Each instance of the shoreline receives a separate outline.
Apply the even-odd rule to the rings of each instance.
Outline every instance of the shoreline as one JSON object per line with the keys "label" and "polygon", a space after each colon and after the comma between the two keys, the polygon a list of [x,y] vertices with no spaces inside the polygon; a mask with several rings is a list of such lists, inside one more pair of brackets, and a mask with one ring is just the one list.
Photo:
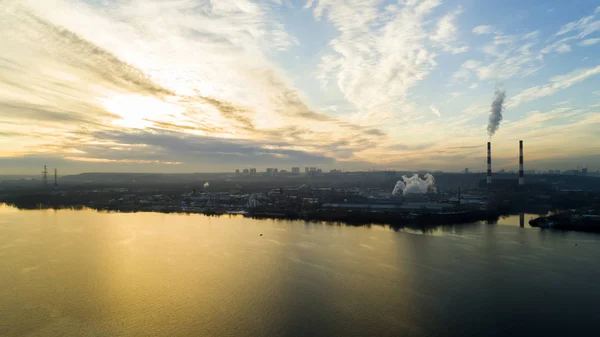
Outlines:
{"label": "shoreline", "polygon": [[533,227],[544,229],[549,229],[565,231],[590,232],[591,233],[600,233],[600,216],[582,210],[576,211],[570,211],[536,218],[529,221],[529,224]]}
{"label": "shoreline", "polygon": [[377,225],[388,226],[395,229],[409,228],[424,229],[442,226],[464,224],[486,221],[497,222],[501,216],[507,214],[477,210],[469,210],[441,213],[410,213],[390,212],[384,213],[362,212],[335,212],[319,210],[315,211],[298,211],[277,212],[242,210],[232,210],[228,211],[207,209],[183,209],[179,207],[116,207],[77,205],[68,206],[64,205],[58,206],[38,205],[34,207],[21,206],[9,203],[4,204],[22,210],[92,210],[98,212],[131,213],[198,214],[209,216],[220,216],[229,215],[242,216],[246,218],[260,219],[300,221],[318,223],[345,224],[349,226],[362,226]]}
{"label": "shoreline", "polygon": [[[502,216],[516,215],[520,213],[473,209],[468,209],[451,212],[424,212],[420,213],[400,212],[337,211],[324,210],[302,211],[261,211],[242,209],[215,209],[187,208],[176,206],[112,206],[100,205],[96,206],[84,205],[20,205],[5,202],[2,204],[21,210],[92,210],[97,212],[132,213],[195,214],[210,216],[234,215],[255,219],[302,221],[314,223],[343,224],[350,226],[366,226],[375,225],[388,226],[393,229],[397,230],[405,228],[426,230],[432,228],[482,222],[493,224],[497,223]],[[542,216],[529,220],[528,224],[532,227],[543,229],[550,229],[562,231],[570,231],[600,233],[600,218],[591,220],[582,217],[577,211],[568,211],[547,216]]]}

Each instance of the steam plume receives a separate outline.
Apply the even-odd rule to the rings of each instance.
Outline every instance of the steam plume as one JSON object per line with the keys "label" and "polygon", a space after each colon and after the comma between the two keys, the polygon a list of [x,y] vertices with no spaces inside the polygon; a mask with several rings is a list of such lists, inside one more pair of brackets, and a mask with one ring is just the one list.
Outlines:
{"label": "steam plume", "polygon": [[423,194],[435,191],[435,181],[434,176],[428,173],[424,175],[424,179],[422,179],[416,174],[410,177],[406,176],[402,176],[402,180],[398,181],[395,186],[393,190],[392,194],[395,195],[402,193],[403,195],[410,194]]}
{"label": "steam plume", "polygon": [[399,180],[396,184],[393,190],[392,194],[394,195],[403,193],[406,187],[405,183],[401,180]]}
{"label": "steam plume", "polygon": [[488,125],[487,128],[488,134],[490,138],[494,135],[499,128],[502,117],[503,119],[502,113],[504,109],[504,101],[506,97],[506,92],[504,91],[496,90],[493,102],[492,101],[491,107]]}
{"label": "steam plume", "polygon": [[264,199],[264,196],[260,194],[255,193],[250,195],[247,203],[247,207],[252,208],[253,208],[257,207],[261,205]]}
{"label": "steam plume", "polygon": [[211,185],[207,182],[205,182],[203,186],[205,187],[203,188],[207,188]]}

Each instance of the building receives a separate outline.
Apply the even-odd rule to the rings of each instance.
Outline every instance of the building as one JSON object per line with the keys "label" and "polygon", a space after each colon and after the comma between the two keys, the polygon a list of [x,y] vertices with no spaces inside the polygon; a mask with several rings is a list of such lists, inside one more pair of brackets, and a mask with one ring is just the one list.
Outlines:
{"label": "building", "polygon": [[240,171],[241,170],[237,169],[235,171],[236,176],[239,176],[240,175]]}
{"label": "building", "polygon": [[294,174],[299,174],[300,172],[300,167],[292,167],[291,173],[292,172]]}
{"label": "building", "polygon": [[276,175],[280,172],[279,171],[278,168],[274,168],[273,170],[273,174]]}
{"label": "building", "polygon": [[269,175],[273,175],[273,168],[267,168],[266,170],[266,174]]}
{"label": "building", "polygon": [[251,172],[247,169],[244,169],[243,172],[244,175],[247,175]]}
{"label": "building", "polygon": [[251,168],[249,171],[249,172],[251,176],[255,176],[257,172],[256,168]]}

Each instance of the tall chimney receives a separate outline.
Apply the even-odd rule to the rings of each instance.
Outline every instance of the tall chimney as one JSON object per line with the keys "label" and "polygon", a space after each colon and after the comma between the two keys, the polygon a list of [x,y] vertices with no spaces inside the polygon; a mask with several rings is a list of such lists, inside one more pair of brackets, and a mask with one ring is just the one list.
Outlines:
{"label": "tall chimney", "polygon": [[519,149],[520,153],[519,158],[519,186],[524,185],[524,177],[523,158],[523,142],[521,139],[519,142]]}
{"label": "tall chimney", "polygon": [[487,183],[488,185],[492,183],[492,178],[491,173],[492,175],[491,166],[491,142],[488,142],[487,145]]}

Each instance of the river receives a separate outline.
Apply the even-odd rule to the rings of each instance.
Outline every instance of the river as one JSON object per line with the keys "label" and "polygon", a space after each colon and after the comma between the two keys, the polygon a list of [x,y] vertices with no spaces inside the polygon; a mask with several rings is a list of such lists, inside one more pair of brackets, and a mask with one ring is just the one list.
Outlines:
{"label": "river", "polygon": [[596,335],[600,298],[600,235],[521,228],[514,218],[500,219],[498,224],[468,224],[422,231],[413,229],[397,231],[381,226],[359,227],[290,221],[257,220],[234,216],[210,217],[194,215],[146,213],[126,214],[63,210],[22,211],[0,205],[0,336],[395,336],[535,336]]}

